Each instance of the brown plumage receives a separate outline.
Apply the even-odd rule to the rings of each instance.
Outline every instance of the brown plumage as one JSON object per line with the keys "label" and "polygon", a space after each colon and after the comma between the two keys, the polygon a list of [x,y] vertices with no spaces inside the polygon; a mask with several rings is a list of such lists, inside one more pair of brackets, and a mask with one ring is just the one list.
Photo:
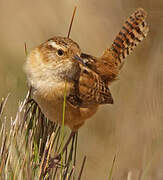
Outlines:
{"label": "brown plumage", "polygon": [[74,131],[76,131],[84,124],[85,120],[92,116],[96,112],[99,105],[102,104],[113,104],[113,99],[108,86],[116,79],[124,63],[126,56],[130,54],[137,45],[144,39],[148,32],[148,27],[145,21],[146,15],[145,11],[142,9],[137,9],[127,20],[113,42],[110,48],[105,50],[101,57],[96,57],[81,52],[79,45],[71,39],[63,37],[54,37],[43,43],[29,54],[27,61],[25,65],[25,69],[28,79],[29,84],[32,88],[33,97],[40,107],[43,113],[51,120],[62,124],[62,114],[63,100],[65,88],[65,82],[67,85],[66,91],[67,97],[66,105],[65,124],[67,125]]}
{"label": "brown plumage", "polygon": [[142,40],[147,36],[149,29],[145,20],[145,19],[147,15],[145,11],[141,8],[139,8],[127,19],[122,27],[122,28],[118,34],[115,38],[111,47],[105,50],[103,54],[100,58],[96,58],[92,56],[84,54],[81,55],[83,58],[88,67],[94,71],[98,74],[106,81],[109,83],[115,80],[119,74],[120,70],[122,67],[124,63],[125,59]]}

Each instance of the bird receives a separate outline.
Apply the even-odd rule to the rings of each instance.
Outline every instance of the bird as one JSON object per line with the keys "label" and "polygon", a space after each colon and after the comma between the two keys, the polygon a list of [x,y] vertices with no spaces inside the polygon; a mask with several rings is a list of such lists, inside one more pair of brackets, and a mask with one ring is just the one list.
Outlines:
{"label": "bird", "polygon": [[147,35],[149,31],[149,27],[146,22],[147,13],[144,9],[138,8],[124,23],[120,31],[116,36],[113,42],[109,48],[105,49],[102,55],[98,57],[93,56],[87,53],[83,53],[79,45],[74,41],[68,37],[54,36],[41,44],[30,52],[25,63],[24,68],[27,77],[28,83],[31,88],[32,98],[36,101],[42,112],[48,119],[60,125],[62,124],[63,114],[63,108],[64,96],[66,95],[64,124],[70,128],[73,132],[77,132],[80,127],[84,124],[86,120],[93,116],[97,111],[99,106],[103,104],[113,104],[114,102],[110,89],[110,85],[118,78],[121,70],[126,60],[126,58],[134,49]]}

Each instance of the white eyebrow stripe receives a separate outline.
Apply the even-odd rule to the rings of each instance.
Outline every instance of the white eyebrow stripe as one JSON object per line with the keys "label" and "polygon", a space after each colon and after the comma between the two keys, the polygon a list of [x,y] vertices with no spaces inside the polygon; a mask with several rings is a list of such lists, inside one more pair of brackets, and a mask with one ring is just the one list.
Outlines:
{"label": "white eyebrow stripe", "polygon": [[54,42],[54,41],[50,41],[48,44],[52,46],[52,47],[58,49],[62,47],[58,45]]}
{"label": "white eyebrow stripe", "polygon": [[59,49],[63,49],[64,51],[65,48],[57,44],[53,41],[50,41],[48,44],[52,46],[54,48]]}

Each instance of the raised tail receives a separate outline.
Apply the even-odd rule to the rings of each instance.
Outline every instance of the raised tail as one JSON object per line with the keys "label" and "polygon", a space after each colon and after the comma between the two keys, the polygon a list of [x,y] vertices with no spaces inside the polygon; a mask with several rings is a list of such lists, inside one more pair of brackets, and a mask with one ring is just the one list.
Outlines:
{"label": "raised tail", "polygon": [[122,67],[124,63],[126,56],[130,54],[137,45],[146,37],[149,30],[149,28],[145,20],[145,19],[147,15],[145,11],[143,9],[139,8],[127,19],[119,33],[115,38],[111,47],[106,49],[103,54],[100,58],[96,58],[90,55],[89,55],[82,53],[81,56],[83,59],[85,64],[91,69],[101,76],[104,81],[108,84],[115,80],[119,74],[120,70]]}
{"label": "raised tail", "polygon": [[121,68],[127,55],[129,55],[138,44],[147,36],[149,29],[149,28],[145,20],[147,15],[147,13],[141,8],[139,8],[127,19],[119,33],[115,38],[114,42],[108,50],[107,48],[102,56],[102,58],[108,59],[107,58],[107,57],[110,58],[110,53],[115,57],[116,61],[116,63],[119,67],[119,69]]}

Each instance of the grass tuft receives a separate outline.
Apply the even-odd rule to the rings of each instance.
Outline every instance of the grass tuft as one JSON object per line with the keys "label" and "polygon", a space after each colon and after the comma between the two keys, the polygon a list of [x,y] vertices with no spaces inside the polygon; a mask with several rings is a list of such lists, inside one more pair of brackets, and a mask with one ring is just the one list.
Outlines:
{"label": "grass tuft", "polygon": [[[5,106],[8,100],[8,97],[4,99],[0,102],[0,118],[1,122],[0,131],[0,179],[14,179],[18,180],[25,179],[70,179],[75,178],[76,164],[77,138],[77,136],[73,136],[72,140],[63,152],[62,154],[63,146],[63,138],[66,138],[64,131],[65,101],[66,101],[64,97],[63,118],[63,124],[61,128],[56,124],[50,121],[42,114],[40,109],[35,101],[31,97],[29,92],[27,96],[23,102],[19,104],[18,111],[15,119],[11,119],[10,128],[6,122],[6,118],[1,116],[5,110]],[[61,158],[58,158],[58,154],[61,154]]]}

